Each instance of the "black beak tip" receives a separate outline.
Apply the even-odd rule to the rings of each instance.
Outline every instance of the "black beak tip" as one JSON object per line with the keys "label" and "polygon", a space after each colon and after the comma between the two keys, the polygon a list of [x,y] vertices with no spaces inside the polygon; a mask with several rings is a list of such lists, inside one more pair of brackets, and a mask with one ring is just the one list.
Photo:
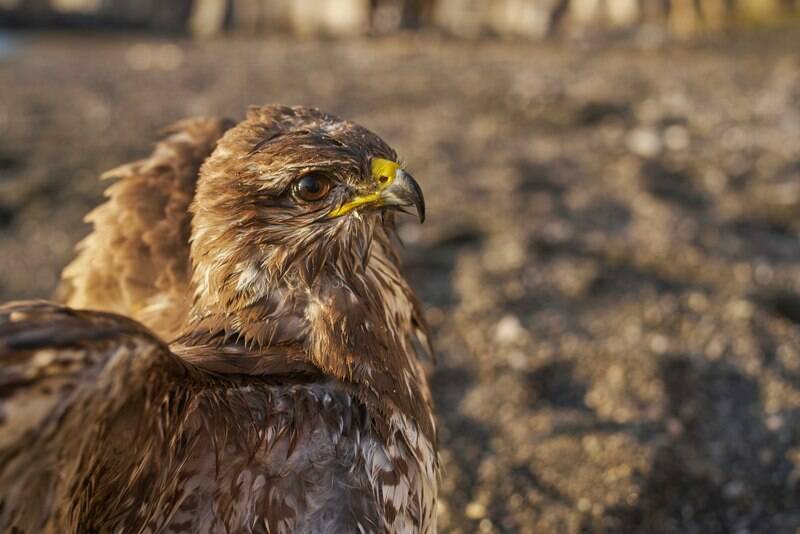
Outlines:
{"label": "black beak tip", "polygon": [[412,190],[412,199],[417,212],[418,217],[421,224],[424,223],[426,216],[425,200],[421,188],[414,178],[407,174],[406,173],[410,187]]}

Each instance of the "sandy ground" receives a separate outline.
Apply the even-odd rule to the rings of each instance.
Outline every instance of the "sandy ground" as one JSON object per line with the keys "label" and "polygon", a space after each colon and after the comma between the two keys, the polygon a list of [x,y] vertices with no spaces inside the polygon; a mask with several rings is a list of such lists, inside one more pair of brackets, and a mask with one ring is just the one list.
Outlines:
{"label": "sandy ground", "polygon": [[49,296],[76,241],[88,231],[81,217],[102,198],[99,172],[147,153],[158,128],[187,115],[218,114],[241,117],[248,103],[312,104],[365,124],[394,144],[427,193],[429,223],[403,225],[407,265],[435,330],[440,359],[433,382],[440,421],[445,468],[441,525],[444,532],[568,532],[789,533],[800,528],[800,60],[797,34],[767,45],[759,39],[653,52],[620,48],[535,46],[519,43],[471,44],[405,36],[383,41],[309,43],[237,40],[177,44],[134,36],[59,37],[50,35],[0,43],[0,76],[0,299]]}

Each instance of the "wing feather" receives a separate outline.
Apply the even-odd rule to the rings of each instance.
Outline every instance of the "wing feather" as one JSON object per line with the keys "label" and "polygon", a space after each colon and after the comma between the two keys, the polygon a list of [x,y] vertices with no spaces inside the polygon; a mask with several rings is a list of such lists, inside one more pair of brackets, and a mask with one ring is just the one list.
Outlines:
{"label": "wing feather", "polygon": [[113,449],[123,442],[133,447],[137,434],[154,431],[160,417],[149,417],[145,404],[159,397],[159,390],[169,391],[191,371],[165,345],[139,324],[128,319],[107,313],[78,311],[45,302],[20,302],[0,307],[0,532],[77,531],[86,526],[87,511],[105,510],[111,515],[125,508],[121,495],[104,494],[104,488],[113,477],[107,472],[115,470],[120,474],[134,472],[136,467],[127,465],[125,451]]}
{"label": "wing feather", "polygon": [[195,118],[178,122],[165,130],[165,135],[148,158],[121,166],[104,174],[103,179],[114,178],[118,180],[105,191],[108,200],[87,215],[86,221],[93,224],[93,230],[78,246],[78,255],[62,272],[62,282],[57,294],[59,301],[74,308],[102,310],[121,314],[136,319],[165,339],[172,340],[186,313],[188,303],[190,214],[188,208],[193,198],[199,168],[215,147],[218,140],[233,123],[222,119]]}

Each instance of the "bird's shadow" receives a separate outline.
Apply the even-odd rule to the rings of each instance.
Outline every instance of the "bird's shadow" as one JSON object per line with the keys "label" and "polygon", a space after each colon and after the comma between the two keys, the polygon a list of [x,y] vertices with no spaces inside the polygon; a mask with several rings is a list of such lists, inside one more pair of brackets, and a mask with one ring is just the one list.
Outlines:
{"label": "bird's shadow", "polygon": [[667,397],[667,413],[664,420],[671,421],[671,429],[655,428],[641,436],[658,443],[651,467],[640,479],[641,493],[634,504],[607,508],[601,518],[586,518],[581,530],[585,532],[719,533],[736,532],[794,532],[800,525],[798,473],[787,455],[800,437],[800,410],[766,415],[761,399],[763,394],[757,382],[733,365],[720,361],[710,362],[687,355],[679,354],[666,358],[659,369]]}

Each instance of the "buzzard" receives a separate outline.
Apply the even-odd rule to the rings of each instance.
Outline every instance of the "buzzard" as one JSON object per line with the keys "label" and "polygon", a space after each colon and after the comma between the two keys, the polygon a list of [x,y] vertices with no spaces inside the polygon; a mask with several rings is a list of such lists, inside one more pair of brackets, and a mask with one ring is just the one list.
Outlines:
{"label": "buzzard", "polygon": [[89,216],[96,226],[65,273],[60,303],[24,302],[0,306],[0,532],[435,532],[438,466],[436,429],[421,360],[432,353],[420,305],[402,273],[396,247],[394,212],[413,209],[424,219],[424,200],[417,182],[399,165],[395,152],[375,134],[360,126],[311,108],[271,106],[252,109],[239,125],[208,119],[185,121],[170,129],[151,157],[115,172],[122,178],[108,190],[109,201]]}

